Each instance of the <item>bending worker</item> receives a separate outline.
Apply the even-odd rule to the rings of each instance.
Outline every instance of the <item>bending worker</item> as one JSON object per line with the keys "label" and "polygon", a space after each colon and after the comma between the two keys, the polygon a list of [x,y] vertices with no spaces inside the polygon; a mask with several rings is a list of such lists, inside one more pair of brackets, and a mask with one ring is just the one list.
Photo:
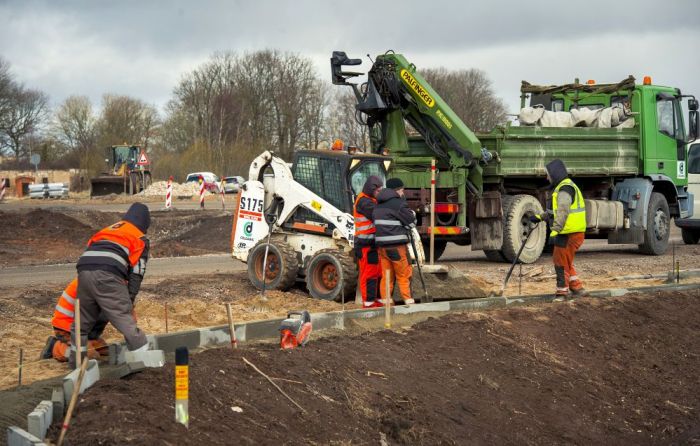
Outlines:
{"label": "bending worker", "polygon": [[379,283],[381,276],[381,271],[379,257],[375,242],[375,235],[376,231],[373,214],[377,203],[377,197],[383,186],[382,180],[376,176],[370,176],[365,183],[362,191],[356,198],[353,210],[354,214],[355,230],[354,240],[356,257],[358,261],[359,271],[359,286],[361,293],[364,308],[383,306],[379,300]]}
{"label": "bending worker", "polygon": [[[565,164],[560,159],[555,159],[546,165],[547,178],[553,188],[552,199],[550,243],[554,243],[553,260],[556,276],[556,287],[555,298],[563,298],[568,296],[570,291],[576,297],[586,296],[586,292],[574,266],[574,258],[577,251],[582,245],[585,237],[586,225],[585,203],[581,191],[569,177]],[[530,217],[531,222],[543,221],[542,216],[536,215]]]}
{"label": "bending worker", "polygon": [[[77,262],[78,280],[77,297],[80,301],[80,326],[82,355],[87,349],[88,336],[100,322],[101,314],[124,336],[128,349],[132,351],[148,350],[148,344],[145,334],[138,327],[133,314],[133,305],[130,296],[138,293],[146,268],[149,250],[149,242],[145,235],[150,225],[150,212],[143,203],[134,203],[129,208],[122,220],[97,232],[88,242],[88,246]],[[71,331],[71,362],[75,362],[75,323]]]}
{"label": "bending worker", "polygon": [[[375,241],[378,248],[382,273],[380,291],[384,304],[391,304],[394,278],[398,284],[402,298],[405,304],[411,304],[416,303],[411,296],[411,289],[410,285],[412,273],[412,268],[409,261],[407,245],[409,241],[408,230],[415,226],[416,220],[415,214],[408,206],[404,198],[404,184],[399,178],[392,178],[387,181],[386,187],[380,191],[377,198],[378,202],[374,211],[374,223],[376,227]],[[386,271],[389,271],[389,296],[386,295]]]}

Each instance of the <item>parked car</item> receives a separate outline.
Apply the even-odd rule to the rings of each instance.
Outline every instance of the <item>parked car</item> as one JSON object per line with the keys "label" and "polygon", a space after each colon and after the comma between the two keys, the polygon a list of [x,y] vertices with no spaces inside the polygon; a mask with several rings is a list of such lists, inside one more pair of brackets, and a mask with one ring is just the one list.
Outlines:
{"label": "parked car", "polygon": [[224,193],[238,193],[240,187],[245,181],[242,176],[229,176],[224,178]]}
{"label": "parked car", "polygon": [[198,183],[201,176],[203,178],[206,190],[212,193],[217,193],[221,192],[219,188],[220,180],[218,176],[211,172],[195,172],[187,175],[185,182],[193,182]]}

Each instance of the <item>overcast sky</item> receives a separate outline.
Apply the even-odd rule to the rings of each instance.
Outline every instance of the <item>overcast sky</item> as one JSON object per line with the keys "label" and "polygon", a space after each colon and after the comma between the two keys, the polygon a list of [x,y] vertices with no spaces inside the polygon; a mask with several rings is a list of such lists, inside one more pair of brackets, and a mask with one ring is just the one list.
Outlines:
{"label": "overcast sky", "polygon": [[592,79],[602,82],[616,82],[631,74],[641,81],[643,75],[651,75],[655,84],[678,86],[685,93],[700,95],[700,0],[596,0],[574,1],[515,0],[365,1],[343,2],[327,0],[263,1],[14,1],[0,0],[0,55],[10,62],[16,78],[49,94],[54,105],[73,94],[86,94],[98,105],[103,93],[125,94],[141,98],[162,108],[182,74],[195,68],[216,51],[228,50],[242,52],[274,48],[306,55],[313,60],[321,77],[330,83],[329,59],[333,50],[345,50],[351,58],[372,56],[390,49],[400,52],[419,67],[480,68],[493,80],[495,92],[506,101],[511,111],[517,111],[520,80],[546,84]]}

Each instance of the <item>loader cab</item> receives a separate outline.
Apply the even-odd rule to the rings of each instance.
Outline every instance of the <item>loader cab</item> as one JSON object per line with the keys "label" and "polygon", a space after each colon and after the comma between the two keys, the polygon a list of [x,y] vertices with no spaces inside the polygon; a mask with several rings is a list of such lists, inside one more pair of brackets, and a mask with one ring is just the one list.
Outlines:
{"label": "loader cab", "polygon": [[112,170],[117,171],[125,164],[128,170],[132,170],[135,168],[140,152],[139,146],[128,146],[122,145],[120,146],[111,146],[111,162]]}
{"label": "loader cab", "polygon": [[345,151],[323,150],[301,150],[294,153],[292,172],[295,180],[342,211],[352,215],[354,199],[361,191],[368,177],[374,175],[385,181],[388,168],[391,161],[390,158],[378,155],[361,153],[357,154],[351,154]]}

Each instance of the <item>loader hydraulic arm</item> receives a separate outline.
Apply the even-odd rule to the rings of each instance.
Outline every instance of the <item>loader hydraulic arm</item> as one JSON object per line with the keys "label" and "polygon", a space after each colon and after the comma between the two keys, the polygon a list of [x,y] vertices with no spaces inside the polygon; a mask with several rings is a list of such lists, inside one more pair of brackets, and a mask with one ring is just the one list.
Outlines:
{"label": "loader hydraulic arm", "polygon": [[425,142],[438,158],[448,163],[451,169],[465,169],[469,170],[467,186],[471,192],[478,195],[482,190],[482,164],[489,160],[489,154],[482,154],[481,144],[477,137],[424,79],[413,64],[409,63],[403,55],[390,52],[377,57],[368,73],[367,82],[362,89],[346,80],[358,74],[342,72],[341,65],[356,65],[357,59],[348,59],[344,52],[334,52],[331,61],[334,84],[351,86],[358,97],[357,110],[366,115],[372,141],[372,148],[375,153],[380,153],[386,148],[393,154],[409,151],[404,122],[407,122],[420,133]]}

